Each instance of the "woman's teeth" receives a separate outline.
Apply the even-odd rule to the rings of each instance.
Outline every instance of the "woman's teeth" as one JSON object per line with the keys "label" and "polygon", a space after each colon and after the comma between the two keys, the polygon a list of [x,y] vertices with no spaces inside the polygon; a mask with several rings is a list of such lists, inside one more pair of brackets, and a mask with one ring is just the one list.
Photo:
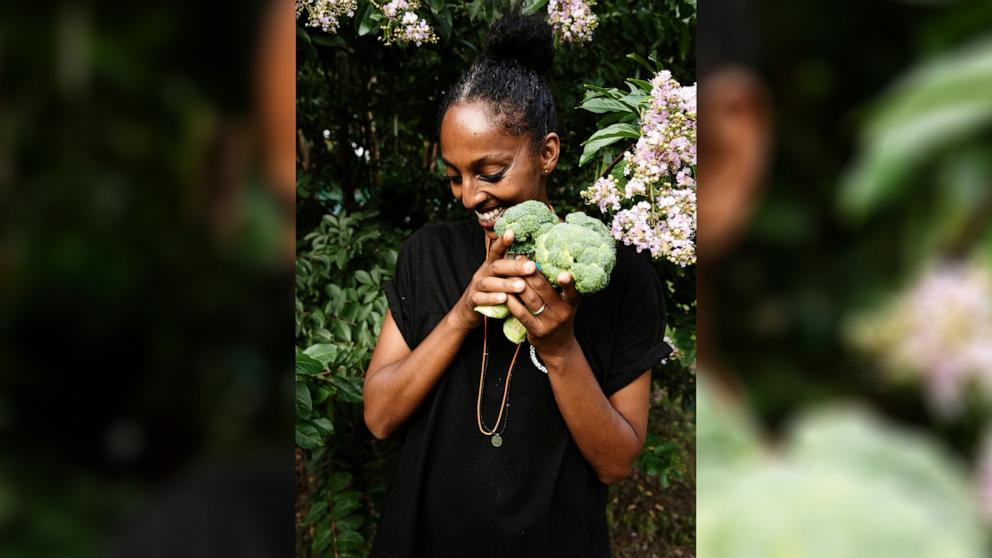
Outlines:
{"label": "woman's teeth", "polygon": [[475,212],[479,219],[485,222],[489,222],[493,221],[501,215],[503,211],[503,208],[496,208],[485,212],[481,212],[477,211]]}

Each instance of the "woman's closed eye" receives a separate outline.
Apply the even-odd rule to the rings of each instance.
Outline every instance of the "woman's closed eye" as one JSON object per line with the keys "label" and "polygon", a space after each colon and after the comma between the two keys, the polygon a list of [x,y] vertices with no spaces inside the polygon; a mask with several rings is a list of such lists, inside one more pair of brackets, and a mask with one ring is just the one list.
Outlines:
{"label": "woman's closed eye", "polygon": [[[478,178],[486,182],[495,183],[502,179],[505,175],[508,169],[505,168],[494,174],[488,174],[490,175],[482,174],[478,175]],[[447,175],[445,179],[446,180],[453,184],[459,185],[462,183],[462,179],[460,175]]]}

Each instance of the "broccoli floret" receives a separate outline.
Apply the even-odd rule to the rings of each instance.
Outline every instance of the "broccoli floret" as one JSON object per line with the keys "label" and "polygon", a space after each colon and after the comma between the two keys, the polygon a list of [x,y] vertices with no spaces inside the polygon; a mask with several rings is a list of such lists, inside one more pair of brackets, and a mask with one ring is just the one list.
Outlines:
{"label": "broccoli floret", "polygon": [[567,223],[581,226],[599,234],[608,239],[612,242],[612,236],[609,228],[601,221],[595,218],[587,216],[584,212],[574,212],[566,215],[565,222]]}
{"label": "broccoli floret", "polygon": [[[579,212],[569,214],[563,223],[541,202],[529,201],[509,208],[494,226],[500,237],[509,227],[514,230],[514,241],[508,253],[526,255],[537,263],[540,269],[554,287],[558,287],[557,276],[563,271],[569,271],[574,278],[576,291],[583,294],[594,293],[606,287],[616,262],[616,245],[607,226],[600,221]],[[511,315],[503,324],[504,336],[514,343],[522,343],[528,332],[521,322]],[[504,318],[510,314],[506,305],[476,306],[475,310],[489,317]]]}
{"label": "broccoli floret", "polygon": [[578,292],[585,294],[599,291],[607,285],[616,260],[616,252],[615,243],[605,225],[580,213],[573,213],[562,223],[554,226],[548,232],[537,239],[534,258],[540,265],[542,271],[552,285],[557,287],[557,276],[563,271],[569,271],[575,280],[575,287]]}
{"label": "broccoli floret", "polygon": [[535,239],[546,232],[559,221],[554,212],[543,203],[535,200],[528,200],[507,209],[495,224],[494,231],[501,238],[509,228],[514,231],[514,240],[507,252],[515,255],[520,254],[533,258]]}
{"label": "broccoli floret", "polygon": [[[495,224],[494,230],[499,237],[503,236],[508,228],[514,231],[514,241],[506,252],[511,255],[523,255],[533,259],[534,251],[534,242],[537,237],[547,232],[551,227],[559,222],[557,216],[544,203],[534,200],[529,200],[508,208]],[[501,319],[509,315],[509,310],[504,304],[493,306],[476,306],[474,310],[488,317]]]}

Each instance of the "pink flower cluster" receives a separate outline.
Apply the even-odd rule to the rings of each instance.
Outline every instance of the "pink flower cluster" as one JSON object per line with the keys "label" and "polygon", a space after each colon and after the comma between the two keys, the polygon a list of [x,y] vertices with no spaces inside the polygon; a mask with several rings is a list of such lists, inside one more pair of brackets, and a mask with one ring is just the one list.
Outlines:
{"label": "pink flower cluster", "polygon": [[296,11],[297,17],[306,16],[306,25],[310,27],[319,28],[325,32],[333,34],[337,32],[339,21],[344,16],[353,17],[357,8],[357,0],[296,0]]}
{"label": "pink flower cluster", "polygon": [[549,22],[560,41],[564,43],[577,43],[590,41],[594,30],[598,25],[598,19],[591,9],[592,1],[587,3],[582,0],[549,0],[548,5]]}
{"label": "pink flower cluster", "polygon": [[635,247],[639,251],[648,250],[655,259],[665,258],[682,267],[695,264],[696,198],[695,168],[696,164],[696,85],[683,87],[664,69],[653,79],[649,105],[641,116],[641,136],[634,147],[624,155],[622,177],[615,175],[601,178],[581,194],[586,203],[597,205],[603,213],[614,212],[612,231],[615,238]]}
{"label": "pink flower cluster", "polygon": [[437,43],[437,38],[427,21],[415,13],[420,3],[416,0],[392,0],[381,7],[385,18],[382,28],[382,41],[387,45],[395,43],[404,44],[413,43],[420,47],[423,43]]}
{"label": "pink flower cluster", "polygon": [[931,267],[887,306],[854,319],[848,331],[852,343],[875,355],[884,369],[900,378],[920,378],[926,383],[928,396],[938,410],[946,414],[959,412],[963,391],[971,385],[981,388],[987,397],[992,398],[992,269],[977,260],[963,263],[947,263]]}

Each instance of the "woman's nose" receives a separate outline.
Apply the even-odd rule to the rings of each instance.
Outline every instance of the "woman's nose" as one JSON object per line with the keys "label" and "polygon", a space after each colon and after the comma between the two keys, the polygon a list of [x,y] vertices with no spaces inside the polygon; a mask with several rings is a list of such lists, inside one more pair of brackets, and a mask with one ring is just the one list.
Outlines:
{"label": "woman's nose", "polygon": [[478,177],[463,177],[463,191],[462,200],[465,207],[471,209],[477,206],[491,197],[485,188],[481,187]]}

